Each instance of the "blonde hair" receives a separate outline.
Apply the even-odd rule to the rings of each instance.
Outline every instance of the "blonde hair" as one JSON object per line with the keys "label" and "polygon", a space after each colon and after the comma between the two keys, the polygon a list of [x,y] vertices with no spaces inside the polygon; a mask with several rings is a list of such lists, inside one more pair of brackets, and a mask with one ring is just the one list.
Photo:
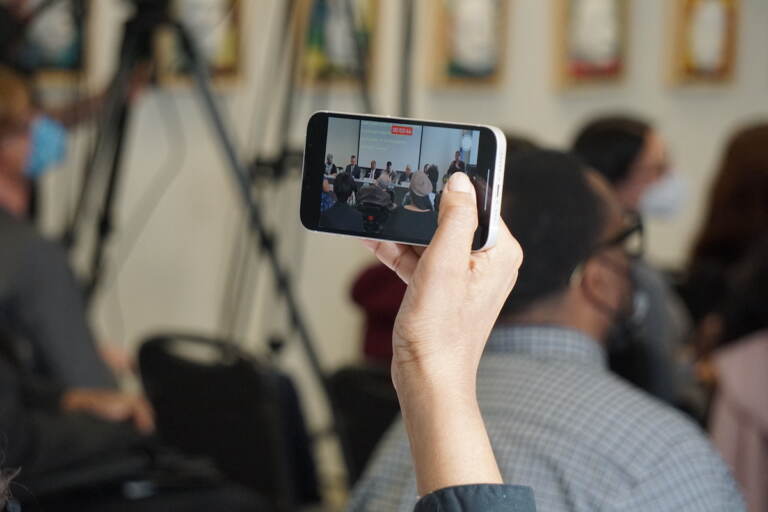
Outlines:
{"label": "blonde hair", "polygon": [[5,131],[22,125],[27,121],[31,103],[30,93],[27,84],[23,78],[10,69],[4,66],[0,66],[0,136]]}

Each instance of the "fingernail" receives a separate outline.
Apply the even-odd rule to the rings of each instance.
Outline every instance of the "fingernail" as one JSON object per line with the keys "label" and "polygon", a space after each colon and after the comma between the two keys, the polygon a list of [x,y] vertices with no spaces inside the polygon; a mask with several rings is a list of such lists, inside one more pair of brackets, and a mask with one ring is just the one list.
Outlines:
{"label": "fingernail", "polygon": [[463,192],[467,193],[472,191],[473,187],[468,177],[465,173],[461,172],[455,172],[450,178],[447,184],[447,190],[454,192]]}

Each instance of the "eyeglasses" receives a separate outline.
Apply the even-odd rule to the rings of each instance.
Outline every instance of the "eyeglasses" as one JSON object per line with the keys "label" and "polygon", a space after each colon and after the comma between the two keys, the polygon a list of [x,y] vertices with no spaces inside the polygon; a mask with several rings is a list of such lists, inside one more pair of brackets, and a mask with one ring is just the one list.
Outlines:
{"label": "eyeglasses", "polygon": [[590,253],[591,256],[603,250],[620,247],[626,255],[632,259],[639,259],[644,253],[645,244],[644,229],[641,217],[636,212],[628,211],[624,213],[625,219],[625,226],[619,233],[605,241],[598,244]]}
{"label": "eyeglasses", "polygon": [[592,249],[581,263],[577,265],[572,274],[570,280],[572,283],[580,278],[583,272],[584,267],[587,261],[597,254],[605,250],[616,248],[620,248],[630,259],[635,260],[641,258],[644,253],[644,230],[641,217],[636,212],[630,211],[626,211],[624,215],[625,219],[625,228],[615,235],[606,240],[599,243]]}

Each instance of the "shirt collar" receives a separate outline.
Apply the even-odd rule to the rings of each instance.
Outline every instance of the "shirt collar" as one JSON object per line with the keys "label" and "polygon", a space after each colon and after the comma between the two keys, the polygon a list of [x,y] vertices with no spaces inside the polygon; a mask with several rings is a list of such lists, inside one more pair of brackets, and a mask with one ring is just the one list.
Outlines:
{"label": "shirt collar", "polygon": [[517,326],[502,326],[495,328],[490,337],[484,352],[491,354],[515,354],[527,356],[541,360],[583,364],[607,369],[606,355],[599,343],[581,331],[562,327],[537,325]]}

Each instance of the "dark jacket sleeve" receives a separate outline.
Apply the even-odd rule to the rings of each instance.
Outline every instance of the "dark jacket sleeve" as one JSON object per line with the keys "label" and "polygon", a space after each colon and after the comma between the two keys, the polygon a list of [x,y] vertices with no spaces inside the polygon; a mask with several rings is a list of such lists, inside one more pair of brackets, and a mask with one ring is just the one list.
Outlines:
{"label": "dark jacket sleeve", "polygon": [[58,411],[58,403],[62,390],[54,385],[20,372],[5,360],[0,358],[0,448],[3,457],[2,466],[8,468],[21,468],[25,477],[52,471],[126,448],[141,446],[143,441],[129,425],[104,422],[82,414],[63,414]]}
{"label": "dark jacket sleeve", "polygon": [[533,490],[529,487],[505,485],[467,485],[442,489],[422,498],[416,505],[415,512],[536,512]]}

